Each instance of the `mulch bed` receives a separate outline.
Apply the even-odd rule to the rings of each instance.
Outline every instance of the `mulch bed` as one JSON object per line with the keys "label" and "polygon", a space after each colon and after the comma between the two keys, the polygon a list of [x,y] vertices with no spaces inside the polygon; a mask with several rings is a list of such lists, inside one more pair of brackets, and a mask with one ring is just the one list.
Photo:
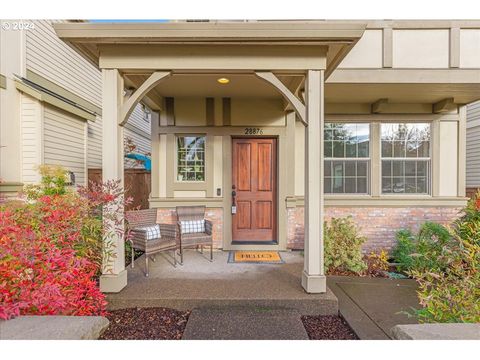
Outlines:
{"label": "mulch bed", "polygon": [[329,315],[331,316],[302,316],[301,318],[308,335],[311,340],[355,340],[359,339],[343,318],[339,316]]}
{"label": "mulch bed", "polygon": [[187,323],[191,311],[180,311],[167,308],[130,308],[111,311],[107,317],[110,321],[110,325],[100,338],[104,340],[177,340],[181,339]]}

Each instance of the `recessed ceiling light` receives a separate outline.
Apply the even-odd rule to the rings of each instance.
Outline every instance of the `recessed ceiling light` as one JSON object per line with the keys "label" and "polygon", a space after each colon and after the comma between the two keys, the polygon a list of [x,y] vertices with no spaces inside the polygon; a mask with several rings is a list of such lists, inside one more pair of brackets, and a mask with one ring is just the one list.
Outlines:
{"label": "recessed ceiling light", "polygon": [[217,81],[218,83],[223,84],[227,84],[231,81],[227,78],[223,77],[222,78],[218,78]]}

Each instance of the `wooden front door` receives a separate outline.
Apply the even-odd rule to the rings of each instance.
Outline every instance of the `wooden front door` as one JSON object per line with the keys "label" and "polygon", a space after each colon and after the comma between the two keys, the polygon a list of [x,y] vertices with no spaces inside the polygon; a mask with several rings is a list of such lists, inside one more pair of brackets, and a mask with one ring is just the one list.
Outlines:
{"label": "wooden front door", "polygon": [[233,228],[232,237],[233,242],[247,242],[251,243],[262,242],[277,242],[276,234],[277,222],[277,140],[273,138],[234,138],[232,144],[232,151],[233,155],[232,164],[233,168],[232,191],[232,224]]}

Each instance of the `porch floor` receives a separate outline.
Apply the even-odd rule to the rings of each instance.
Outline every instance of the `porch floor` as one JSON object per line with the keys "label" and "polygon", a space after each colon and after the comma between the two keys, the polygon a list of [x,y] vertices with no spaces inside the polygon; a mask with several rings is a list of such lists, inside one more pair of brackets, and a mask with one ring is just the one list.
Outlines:
{"label": "porch floor", "polygon": [[301,285],[304,258],[299,252],[280,252],[285,264],[258,264],[228,263],[228,251],[215,251],[213,264],[208,261],[208,252],[201,254],[195,250],[185,251],[183,266],[173,267],[173,260],[169,253],[157,254],[155,262],[149,260],[149,277],[144,277],[144,255],[136,260],[134,268],[128,267],[128,285],[121,292],[108,295],[109,309],[133,307],[148,307],[153,306],[174,308],[181,310],[200,308],[231,307],[241,307],[283,309],[294,309],[303,315],[333,315],[338,313],[338,300],[328,287],[326,294],[307,294]]}

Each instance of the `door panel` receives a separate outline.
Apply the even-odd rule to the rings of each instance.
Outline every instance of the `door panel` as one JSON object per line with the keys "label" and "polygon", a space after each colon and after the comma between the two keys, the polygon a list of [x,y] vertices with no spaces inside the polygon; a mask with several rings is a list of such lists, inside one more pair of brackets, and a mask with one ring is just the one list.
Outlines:
{"label": "door panel", "polygon": [[272,228],[272,220],[273,216],[272,207],[272,202],[270,201],[258,201],[256,204],[256,214],[257,214],[256,218],[257,228],[262,229],[268,229]]}
{"label": "door panel", "polygon": [[258,191],[272,191],[272,156],[272,144],[268,143],[259,143],[258,146]]}
{"label": "door panel", "polygon": [[245,143],[240,143],[237,148],[238,170],[238,176],[237,189],[241,191],[251,191],[251,144]]}
{"label": "door panel", "polygon": [[251,202],[249,201],[237,201],[237,225],[238,229],[251,229]]}
{"label": "door panel", "polygon": [[237,193],[231,202],[235,201],[236,213],[232,215],[232,240],[239,242],[276,242],[277,210],[276,188],[277,184],[277,169],[276,158],[277,140],[272,138],[240,138],[232,140],[232,176],[232,189]]}

